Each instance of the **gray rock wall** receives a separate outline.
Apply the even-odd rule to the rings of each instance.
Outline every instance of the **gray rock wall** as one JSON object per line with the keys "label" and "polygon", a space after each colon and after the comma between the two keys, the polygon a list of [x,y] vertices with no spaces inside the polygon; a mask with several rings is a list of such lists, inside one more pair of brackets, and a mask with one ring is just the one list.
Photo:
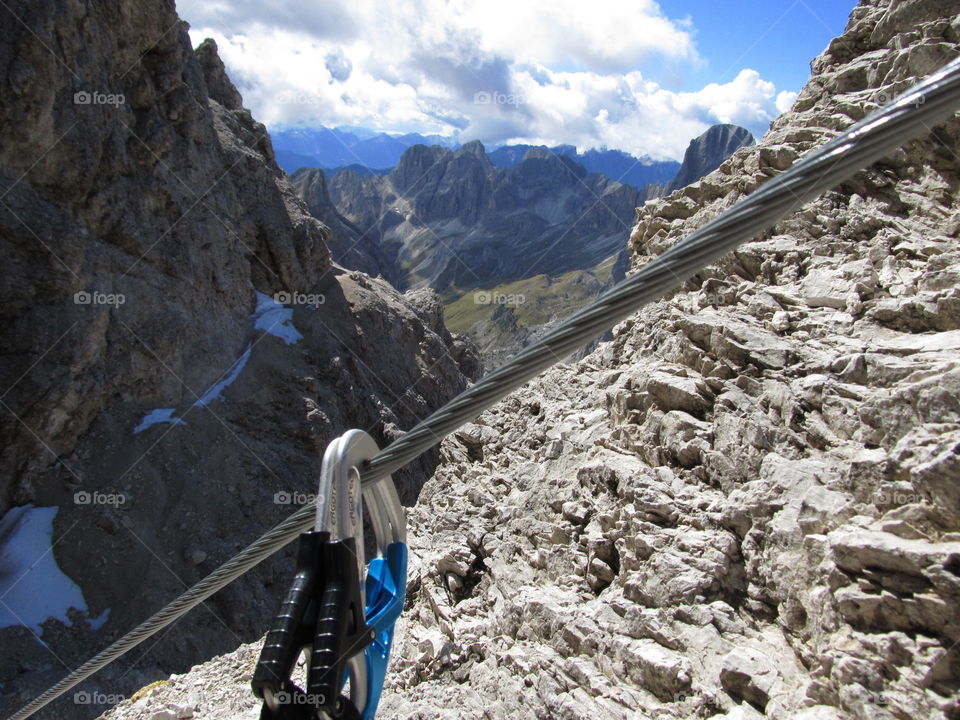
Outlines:
{"label": "gray rock wall", "polygon": [[[806,207],[620,327],[612,340],[575,366],[555,368],[443,444],[444,461],[425,488],[411,521],[415,597],[384,708],[391,717],[832,718],[957,717],[960,511],[956,493],[960,396],[960,347],[956,310],[958,147],[960,124],[955,118]],[[861,2],[847,30],[813,63],[813,76],[791,112],[781,117],[759,147],[740,149],[713,174],[641,210],[631,242],[636,264],[664,250],[809,150],[957,55],[960,23],[949,2]]]}
{"label": "gray rock wall", "polygon": [[[354,426],[371,431],[383,444],[465,386],[458,359],[476,360],[418,305],[412,306],[388,283],[332,265],[326,245],[327,229],[307,212],[276,165],[267,131],[245,109],[210,40],[195,51],[171,1],[135,2],[14,2],[4,7],[0,57],[5,82],[0,88],[0,252],[6,264],[0,280],[0,514],[13,505],[57,506],[52,555],[83,592],[92,618],[110,609],[105,627],[95,631],[82,616],[70,625],[48,620],[40,642],[24,626],[0,629],[0,709],[20,705],[202,577],[295,508],[286,499],[313,493],[320,456],[328,440]],[[155,640],[77,690],[120,695],[261,635],[292,568],[290,553],[281,553]],[[292,324],[304,337],[293,345],[253,328],[256,292],[315,298],[292,306]],[[403,497],[411,503],[438,458],[436,453],[397,476]],[[72,702],[72,695],[38,717],[92,717],[103,705]],[[223,395],[200,408],[195,400],[245,357],[246,365]],[[148,412],[168,407],[183,424],[161,424],[133,434]],[[114,503],[78,502],[76,497],[124,498]]]}
{"label": "gray rock wall", "polygon": [[372,276],[381,275],[396,285],[397,269],[385,257],[380,245],[379,232],[364,231],[341,214],[331,200],[325,170],[301,168],[290,176],[290,183],[297,195],[303,200],[312,216],[322,221],[329,231],[327,245],[335,262],[347,268],[358,270]]}

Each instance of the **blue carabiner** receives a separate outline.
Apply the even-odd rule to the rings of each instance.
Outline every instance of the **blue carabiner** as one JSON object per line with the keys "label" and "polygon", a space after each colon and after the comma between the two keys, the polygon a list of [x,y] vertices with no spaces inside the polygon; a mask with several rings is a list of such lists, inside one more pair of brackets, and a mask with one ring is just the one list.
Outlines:
{"label": "blue carabiner", "polygon": [[378,706],[386,674],[396,621],[402,613],[405,593],[407,562],[407,545],[402,542],[394,542],[387,547],[386,556],[373,559],[368,566],[366,584],[367,605],[365,609],[366,623],[376,631],[375,639],[364,651],[367,674],[367,703],[361,717],[365,720],[373,720]]}

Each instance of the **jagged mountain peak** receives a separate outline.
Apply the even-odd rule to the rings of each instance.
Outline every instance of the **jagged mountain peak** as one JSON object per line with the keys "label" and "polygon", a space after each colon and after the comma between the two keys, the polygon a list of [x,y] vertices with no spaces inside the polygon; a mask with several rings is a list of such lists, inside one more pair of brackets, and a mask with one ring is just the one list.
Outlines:
{"label": "jagged mountain peak", "polygon": [[731,124],[718,124],[712,126],[699,136],[691,141],[684,155],[683,161],[675,177],[666,188],[668,193],[689,184],[713,171],[728,157],[739,148],[753,145],[755,140],[750,131],[743,127]]}
{"label": "jagged mountain peak", "polygon": [[489,162],[486,152],[486,150],[482,142],[478,140],[474,140],[464,144],[454,152],[455,156],[472,155],[486,162]]}
{"label": "jagged mountain peak", "polygon": [[402,192],[415,189],[415,185],[419,184],[428,174],[435,170],[441,161],[452,159],[454,153],[450,149],[434,145],[430,146],[418,144],[410,147],[403,152],[398,163],[389,174],[389,177],[396,188]]}
{"label": "jagged mountain peak", "polygon": [[195,50],[198,61],[203,71],[206,85],[210,98],[218,102],[226,108],[232,110],[240,110],[242,106],[242,97],[227,75],[224,64],[220,58],[216,41],[212,38],[206,38]]}

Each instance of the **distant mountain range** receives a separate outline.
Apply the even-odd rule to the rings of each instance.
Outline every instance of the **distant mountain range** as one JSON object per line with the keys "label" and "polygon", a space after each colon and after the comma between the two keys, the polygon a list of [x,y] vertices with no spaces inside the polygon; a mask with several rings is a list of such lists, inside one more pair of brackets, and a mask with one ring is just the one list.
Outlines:
{"label": "distant mountain range", "polygon": [[[393,135],[351,127],[321,128],[284,128],[273,131],[271,136],[278,164],[290,175],[300,168],[319,168],[337,170],[348,167],[356,171],[384,174],[397,165],[403,153],[415,144],[436,145],[455,150],[461,145],[450,137],[413,133]],[[560,145],[549,148],[552,153],[568,157],[580,164],[589,172],[601,173],[610,179],[640,188],[650,184],[666,185],[677,173],[681,163],[674,161],[656,161],[649,158],[638,158],[620,150],[592,149],[580,154],[573,145]],[[491,162],[498,168],[506,169],[518,164],[532,145],[519,144],[499,147],[487,153]]]}
{"label": "distant mountain range", "polygon": [[[590,172],[566,156],[541,148],[530,148],[513,167],[500,168],[492,163],[482,144],[476,140],[455,150],[438,146],[417,145],[405,151],[396,167],[385,175],[363,174],[344,169],[334,173],[328,182],[329,201],[344,220],[356,227],[365,238],[378,238],[383,260],[395,266],[400,289],[430,286],[449,299],[472,290],[539,274],[558,275],[567,271],[592,267],[623,249],[643,194],[635,188]],[[303,195],[315,216],[322,213],[322,196]],[[302,169],[291,176],[298,189],[315,173]]]}
{"label": "distant mountain range", "polygon": [[291,174],[300,168],[337,168],[345,166],[362,166],[368,168],[388,170],[396,165],[404,151],[415,144],[438,145],[455,149],[459,147],[459,143],[445,136],[411,133],[400,135],[377,133],[361,128],[328,128],[320,126],[308,128],[282,128],[270,131],[277,162],[286,172]]}
{"label": "distant mountain range", "polygon": [[373,274],[381,274],[402,290],[428,286],[439,292],[447,308],[447,324],[455,331],[471,333],[485,348],[488,363],[521,348],[539,329],[576,308],[624,275],[627,239],[638,207],[646,198],[642,190],[589,171],[570,157],[541,147],[531,147],[506,167],[496,166],[479,141],[456,148],[416,145],[406,150],[390,173],[375,173],[355,166],[327,174],[321,169],[299,169],[290,180],[313,214],[331,227],[330,249],[337,262]]}
{"label": "distant mountain range", "polygon": [[[581,165],[589,172],[602,174],[612,180],[631,185],[639,189],[650,184],[667,184],[677,173],[681,163],[674,161],[657,161],[647,158],[638,158],[619,150],[601,150],[591,149],[584,153],[578,153],[576,147],[569,145],[561,145],[549,148],[552,153],[568,157]],[[533,146],[520,144],[500,147],[488,153],[491,162],[498,167],[507,168],[515,166]]]}

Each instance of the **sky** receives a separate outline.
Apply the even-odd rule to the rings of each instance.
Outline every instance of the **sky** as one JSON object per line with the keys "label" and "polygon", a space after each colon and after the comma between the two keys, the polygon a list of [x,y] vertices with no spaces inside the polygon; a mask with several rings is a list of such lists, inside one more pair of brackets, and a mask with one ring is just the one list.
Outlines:
{"label": "sky", "polygon": [[809,75],[809,64],[844,27],[856,0],[496,0],[274,0],[178,0],[178,11],[189,24],[193,45],[214,37],[228,72],[255,117],[271,128],[298,126],[360,126],[377,131],[452,135],[462,142],[478,139],[488,146],[515,143],[576,145],[580,149],[609,147],[656,159],[681,159],[688,142],[715,123],[729,122],[745,126],[759,138],[777,115],[790,107]]}

